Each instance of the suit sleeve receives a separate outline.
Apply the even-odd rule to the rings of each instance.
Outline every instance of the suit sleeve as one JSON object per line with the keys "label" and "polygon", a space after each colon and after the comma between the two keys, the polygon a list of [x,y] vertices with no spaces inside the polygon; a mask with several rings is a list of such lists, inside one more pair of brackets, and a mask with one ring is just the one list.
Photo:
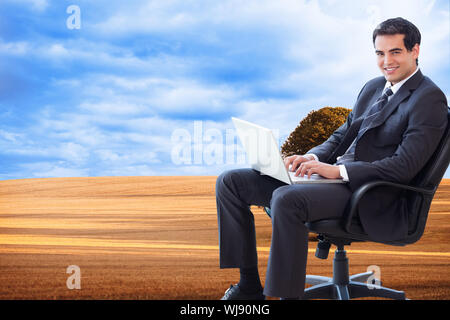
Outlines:
{"label": "suit sleeve", "polygon": [[313,148],[308,151],[307,154],[311,153],[316,155],[320,159],[318,160],[322,162],[326,161],[333,152],[340,144],[342,140],[352,123],[353,115],[353,111],[351,111],[348,116],[345,123],[338,128],[327,140],[320,145]]}
{"label": "suit sleeve", "polygon": [[433,153],[438,144],[447,125],[447,106],[445,96],[438,88],[427,94],[423,94],[413,103],[408,115],[408,124],[404,132],[402,140],[393,155],[376,161],[371,162],[357,161],[345,164],[349,178],[350,187],[353,191],[365,183],[375,180],[382,180],[401,183],[405,184],[412,180],[426,163]]}

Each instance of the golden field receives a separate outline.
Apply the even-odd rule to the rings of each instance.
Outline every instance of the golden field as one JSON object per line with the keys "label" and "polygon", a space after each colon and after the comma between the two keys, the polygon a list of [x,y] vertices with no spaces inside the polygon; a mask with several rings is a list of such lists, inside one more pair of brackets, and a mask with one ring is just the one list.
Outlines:
{"label": "golden field", "polygon": [[[0,181],[0,299],[219,299],[230,284],[239,281],[238,269],[218,269],[218,233],[214,189],[216,177],[190,176],[186,177],[117,177],[29,179]],[[409,299],[450,299],[450,181],[443,180],[433,201],[425,233],[419,242],[405,247],[396,247],[373,243],[354,243],[346,248],[349,254],[351,274],[365,272],[369,265],[380,266],[382,285],[404,291]],[[260,272],[264,282],[271,237],[271,221],[260,208],[253,208],[256,226]],[[310,241],[307,274],[331,275],[332,253],[326,261],[314,257],[316,242]],[[69,276],[65,271],[70,264],[81,268],[81,289],[69,290],[65,284]]]}

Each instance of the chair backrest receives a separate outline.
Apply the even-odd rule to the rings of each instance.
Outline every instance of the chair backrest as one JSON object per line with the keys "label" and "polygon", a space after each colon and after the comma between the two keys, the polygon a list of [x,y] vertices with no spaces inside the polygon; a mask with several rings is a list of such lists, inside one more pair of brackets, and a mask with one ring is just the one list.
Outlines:
{"label": "chair backrest", "polygon": [[[450,109],[448,109],[447,117],[448,121],[447,127],[434,153],[419,174],[414,178],[410,184],[419,187],[430,189],[436,191],[448,167],[450,160]],[[410,214],[409,219],[409,234],[403,243],[413,243],[420,239],[423,233],[427,219],[429,210],[433,196],[419,196],[416,192],[408,191],[407,197],[407,201]]]}
{"label": "chair backrest", "polygon": [[439,144],[434,153],[427,163],[417,176],[413,180],[411,184],[420,187],[437,187],[445,173],[449,164],[450,158],[449,132],[450,122],[450,109],[448,109],[447,117],[448,121],[447,127],[443,135]]}

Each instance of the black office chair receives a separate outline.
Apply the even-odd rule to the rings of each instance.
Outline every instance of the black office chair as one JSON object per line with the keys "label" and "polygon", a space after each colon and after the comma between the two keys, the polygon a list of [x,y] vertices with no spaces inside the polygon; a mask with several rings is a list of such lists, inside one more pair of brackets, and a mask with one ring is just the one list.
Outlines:
{"label": "black office chair", "polygon": [[[372,241],[364,231],[357,216],[357,210],[360,199],[371,189],[377,187],[392,187],[405,190],[409,208],[411,208],[409,215],[409,231],[407,236],[403,239],[383,243],[390,245],[402,246],[416,242],[420,239],[424,231],[431,202],[442,178],[446,171],[450,161],[449,131],[450,123],[450,110],[448,116],[449,121],[445,132],[436,150],[426,165],[409,185],[405,185],[384,181],[374,181],[361,186],[351,197],[348,214],[344,219],[331,219],[305,223],[310,231],[318,234],[318,243],[315,255],[321,259],[327,259],[331,244],[337,245],[333,262],[333,278],[311,275],[306,275],[306,283],[314,286],[305,289],[303,299],[333,299],[346,300],[361,297],[380,297],[396,299],[405,299],[405,292],[382,287],[380,282],[372,285],[366,282],[370,277],[374,275],[374,271],[367,272],[349,276],[349,269],[348,260],[344,246],[349,245],[353,242]],[[265,207],[266,212],[270,217],[270,209]]]}

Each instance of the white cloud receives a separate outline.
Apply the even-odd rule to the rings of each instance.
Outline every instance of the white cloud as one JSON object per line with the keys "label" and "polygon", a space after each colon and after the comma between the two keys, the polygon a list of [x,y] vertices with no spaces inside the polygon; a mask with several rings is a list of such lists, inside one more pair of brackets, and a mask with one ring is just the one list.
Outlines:
{"label": "white cloud", "polygon": [[0,143],[2,139],[8,142],[15,143],[19,141],[23,136],[23,134],[21,134],[10,132],[0,129]]}
{"label": "white cloud", "polygon": [[[143,1],[145,2],[129,3],[123,7],[116,13],[106,19],[106,20],[93,25],[92,29],[98,32],[109,35],[111,30],[115,30],[115,35],[131,32],[142,32],[176,30],[197,24],[199,15],[202,15],[203,10],[195,10],[200,8],[200,3],[197,4],[190,2],[189,3],[177,1]],[[204,10],[208,4],[203,2],[201,5]]]}
{"label": "white cloud", "polygon": [[65,159],[70,162],[79,165],[83,165],[88,160],[89,154],[89,150],[81,145],[77,143],[71,142],[66,142],[57,147],[58,151],[53,150],[53,154]]}
{"label": "white cloud", "polygon": [[0,38],[0,53],[3,54],[17,56],[24,56],[24,55],[29,53],[30,51],[30,46],[29,42],[25,41],[13,42],[3,42]]}
{"label": "white cloud", "polygon": [[20,0],[18,1],[23,1],[31,3],[32,7],[39,11],[43,11],[47,8],[48,4],[48,1],[46,0]]}
{"label": "white cloud", "polygon": [[80,177],[89,176],[89,170],[85,168],[76,168],[71,164],[66,163],[63,161],[59,161],[57,162],[39,162],[20,164],[21,172],[25,173],[26,177],[37,178],[65,177]]}
{"label": "white cloud", "polygon": [[119,153],[108,149],[100,149],[95,151],[95,153],[99,158],[102,161],[107,164],[114,166],[129,166],[136,163],[147,163],[149,164],[158,163],[162,162],[157,158],[157,153],[150,151],[131,151],[127,150],[126,152]]}
{"label": "white cloud", "polygon": [[[236,89],[231,86],[214,83],[210,84],[202,83],[192,79],[175,78],[122,76],[113,76],[101,74],[90,74],[82,79],[67,79],[54,83],[58,87],[77,89],[77,94],[85,100],[77,106],[81,112],[103,114],[110,118],[116,115],[123,115],[129,118],[135,115],[144,116],[160,114],[182,115],[193,114],[213,114],[232,110],[241,96],[246,94],[245,89]],[[89,86],[83,86],[82,83],[89,83]]]}
{"label": "white cloud", "polygon": [[57,58],[62,58],[69,57],[70,53],[70,51],[64,47],[64,45],[59,43],[55,43],[50,46],[50,48],[46,48],[45,51],[49,56]]}
{"label": "white cloud", "polygon": [[101,113],[108,114],[108,116],[115,115],[132,115],[140,113],[146,110],[146,107],[132,104],[124,101],[114,101],[102,102],[104,101],[98,103],[84,102],[79,106],[80,109],[92,113]]}
{"label": "white cloud", "polygon": [[237,93],[232,89],[225,86],[210,86],[200,85],[196,83],[188,82],[185,81],[165,88],[160,89],[149,98],[149,104],[162,112],[176,112],[180,113],[189,112],[203,112],[211,114],[228,110],[230,109],[237,98]]}
{"label": "white cloud", "polygon": [[35,11],[41,12],[45,11],[48,6],[48,1],[46,0],[2,0],[2,2],[6,2],[17,3],[22,4]]}

